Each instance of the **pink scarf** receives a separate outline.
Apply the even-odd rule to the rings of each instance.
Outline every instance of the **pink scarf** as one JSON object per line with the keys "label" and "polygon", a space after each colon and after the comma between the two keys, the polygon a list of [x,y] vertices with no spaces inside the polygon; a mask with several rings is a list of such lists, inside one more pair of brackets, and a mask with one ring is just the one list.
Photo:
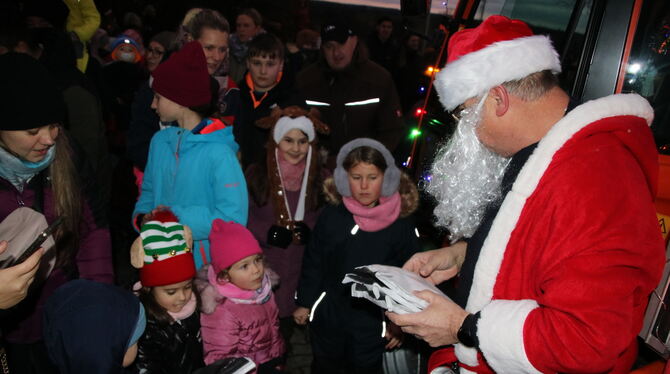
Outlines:
{"label": "pink scarf", "polygon": [[352,213],[354,220],[361,230],[369,232],[374,232],[379,231],[389,226],[398,218],[400,213],[401,201],[399,193],[397,192],[388,197],[381,196],[377,206],[370,208],[362,205],[352,197],[343,197],[343,202],[349,212]]}
{"label": "pink scarf", "polygon": [[189,301],[184,305],[180,311],[175,313],[168,311],[169,315],[176,321],[180,321],[185,319],[191,316],[194,312],[196,308],[196,299],[195,292],[192,292]]}
{"label": "pink scarf", "polygon": [[285,190],[290,191],[299,191],[301,188],[303,176],[305,170],[306,162],[306,158],[303,158],[299,163],[294,165],[285,160],[284,157],[283,152],[279,151],[278,154],[278,161],[280,169],[280,173],[282,180],[283,185]]}
{"label": "pink scarf", "polygon": [[254,291],[244,290],[229,282],[226,282],[222,284],[218,282],[216,273],[211,265],[207,274],[209,282],[217,291],[222,296],[223,296],[237,304],[263,304],[269,300],[271,295],[271,284],[269,276],[266,271],[263,277],[262,284],[260,288]]}

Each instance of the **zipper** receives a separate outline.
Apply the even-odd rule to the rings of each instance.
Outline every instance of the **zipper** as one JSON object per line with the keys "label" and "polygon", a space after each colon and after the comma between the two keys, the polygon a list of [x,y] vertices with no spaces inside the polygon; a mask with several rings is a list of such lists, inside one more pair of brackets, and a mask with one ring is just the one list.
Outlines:
{"label": "zipper", "polygon": [[179,165],[180,160],[179,157],[180,147],[182,140],[184,130],[182,129],[178,131],[179,138],[178,136],[178,138],[176,148],[174,153],[175,161],[175,167],[172,173],[172,181],[170,191],[170,201],[175,201],[172,199],[174,196],[174,186],[176,185],[176,181]]}

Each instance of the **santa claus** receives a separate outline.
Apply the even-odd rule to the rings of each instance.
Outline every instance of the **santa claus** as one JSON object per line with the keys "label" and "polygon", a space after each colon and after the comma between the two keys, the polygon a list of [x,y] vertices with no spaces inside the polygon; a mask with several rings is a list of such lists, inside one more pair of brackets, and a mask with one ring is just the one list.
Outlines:
{"label": "santa claus", "polygon": [[650,129],[654,111],[643,98],[635,94],[613,95],[581,104],[574,101],[557,85],[560,61],[548,37],[534,34],[524,22],[493,15],[476,28],[456,32],[449,42],[448,61],[435,80],[441,103],[459,120],[457,133],[438,153],[428,191],[439,201],[435,213],[439,225],[448,228],[452,245],[448,247],[415,255],[404,267],[438,283],[459,274],[457,295],[453,301],[427,291],[418,294],[431,304],[420,313],[400,315],[389,313],[389,318],[405,330],[434,346],[454,345],[434,354],[430,362],[433,373],[460,366],[460,373],[481,373],[628,372],[637,353],[636,336],[640,329],[648,297],[659,281],[664,263],[664,249],[653,206],[658,174],[657,155]]}

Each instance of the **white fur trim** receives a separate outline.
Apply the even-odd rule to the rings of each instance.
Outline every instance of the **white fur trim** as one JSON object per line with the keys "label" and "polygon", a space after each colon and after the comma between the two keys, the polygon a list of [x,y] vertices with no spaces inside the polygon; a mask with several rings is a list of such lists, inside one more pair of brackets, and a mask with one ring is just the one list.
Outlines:
{"label": "white fur trim", "polygon": [[[483,310],[492,302],[493,290],[511,233],[516,227],[522,210],[528,197],[532,195],[556,153],[573,135],[597,120],[615,116],[630,115],[644,118],[649,126],[653,119],[653,109],[645,99],[636,94],[618,94],[587,102],[577,107],[555,124],[540,142],[519,173],[511,191],[507,194],[484,242],[474,271],[473,282],[466,308],[470,313]],[[461,349],[457,346],[456,354],[460,361],[470,365],[477,352],[472,349]]]}
{"label": "white fur trim", "polygon": [[311,120],[304,116],[293,118],[286,116],[279,118],[274,128],[273,135],[274,142],[278,144],[281,140],[284,135],[291,130],[295,129],[299,129],[308,136],[309,143],[314,140],[315,134],[313,124]]}
{"label": "white fur trim", "polygon": [[556,73],[560,73],[561,69],[559,57],[552,45],[551,40],[546,36],[537,35],[494,43],[482,49],[465,55],[446,65],[436,76],[434,84],[439,95],[440,101],[447,111],[450,111],[470,98],[477,97],[485,93],[491,88],[506,82],[520,79],[533,73],[545,70],[551,70]]}
{"label": "white fur trim", "polygon": [[436,368],[429,373],[431,374],[454,374],[454,373],[450,368],[444,367],[438,367]]}
{"label": "white fur trim", "polygon": [[529,361],[526,353],[523,334],[525,321],[530,312],[539,307],[535,300],[494,300],[481,311],[481,317],[478,323],[478,330],[479,346],[488,363],[495,372],[500,373],[540,373]]}

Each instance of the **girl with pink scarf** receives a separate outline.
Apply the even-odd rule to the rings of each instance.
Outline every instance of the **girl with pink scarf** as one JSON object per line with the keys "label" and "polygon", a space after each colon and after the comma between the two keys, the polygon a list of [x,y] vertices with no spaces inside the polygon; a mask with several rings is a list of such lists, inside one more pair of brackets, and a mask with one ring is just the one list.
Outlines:
{"label": "girl with pink scarf", "polygon": [[206,285],[198,284],[202,298],[201,331],[204,349],[204,362],[209,365],[220,359],[235,357],[246,357],[252,360],[258,368],[258,373],[276,373],[283,366],[284,342],[279,332],[278,310],[271,288],[270,277],[264,265],[262,250],[250,232],[242,225],[232,222],[225,222],[220,219],[215,219],[209,236],[212,261],[199,272],[199,277],[206,277],[207,281]]}
{"label": "girl with pink scarf", "polygon": [[342,285],[343,276],[359,266],[374,264],[400,266],[419,249],[417,232],[411,215],[418,205],[418,192],[413,182],[398,169],[389,151],[379,141],[362,137],[345,144],[338,154],[334,178],[326,180],[325,187],[330,205],[324,208],[315,226],[304,256],[296,303],[300,305],[293,314],[296,324],[310,323],[310,339],[314,356],[312,373],[354,372],[359,373],[380,373],[384,349],[392,349],[400,345],[402,334],[397,327],[384,320],[383,311],[372,303],[351,297],[350,285]]}

